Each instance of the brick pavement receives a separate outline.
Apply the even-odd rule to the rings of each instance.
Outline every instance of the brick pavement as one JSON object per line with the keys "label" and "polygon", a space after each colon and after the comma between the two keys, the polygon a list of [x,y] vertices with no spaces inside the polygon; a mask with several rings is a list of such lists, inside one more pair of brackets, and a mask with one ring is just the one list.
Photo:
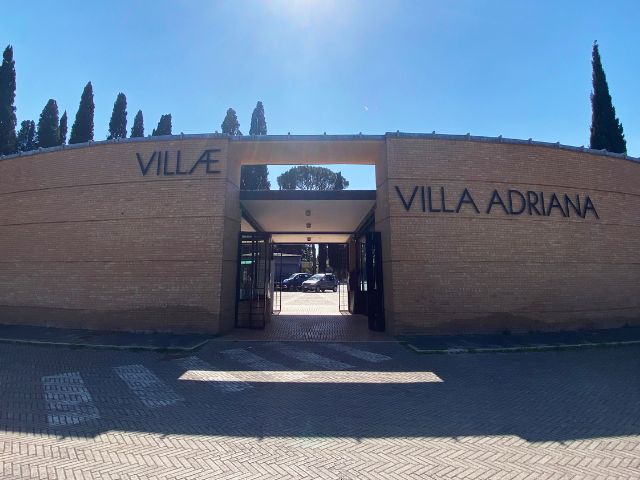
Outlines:
{"label": "brick pavement", "polygon": [[183,356],[146,352],[132,352],[9,345],[0,345],[0,479],[52,478],[57,479],[313,478],[347,479],[378,478],[639,478],[640,463],[640,347],[559,352],[428,356],[414,354],[396,343],[226,342],[217,340],[195,353]]}
{"label": "brick pavement", "polygon": [[279,314],[274,314],[264,330],[237,329],[223,336],[224,340],[272,340],[305,341],[388,341],[393,339],[384,333],[369,331],[367,318],[362,315],[340,314],[338,304],[338,292],[317,293],[289,292],[284,291],[282,295],[282,308]]}

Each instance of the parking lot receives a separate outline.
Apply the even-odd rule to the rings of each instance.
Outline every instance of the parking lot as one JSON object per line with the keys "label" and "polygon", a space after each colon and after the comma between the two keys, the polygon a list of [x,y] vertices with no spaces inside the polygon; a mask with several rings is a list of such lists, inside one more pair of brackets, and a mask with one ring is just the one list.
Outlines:
{"label": "parking lot", "polygon": [[318,292],[282,291],[282,308],[280,313],[284,315],[340,315],[338,301],[339,293],[330,291]]}

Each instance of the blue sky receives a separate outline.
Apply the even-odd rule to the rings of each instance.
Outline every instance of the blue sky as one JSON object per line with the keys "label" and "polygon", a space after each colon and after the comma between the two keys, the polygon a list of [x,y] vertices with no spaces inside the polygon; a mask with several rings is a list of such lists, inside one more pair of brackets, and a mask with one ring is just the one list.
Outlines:
{"label": "blue sky", "polygon": [[[640,4],[636,1],[429,1],[371,0],[157,1],[13,2],[9,15],[0,17],[0,45],[13,44],[17,71],[17,120],[37,119],[47,100],[54,97],[73,122],[82,90],[88,80],[93,82],[96,103],[95,140],[106,138],[109,118],[118,91],[127,94],[130,127],[136,110],[143,109],[148,134],[163,113],[172,113],[174,134],[218,131],[227,107],[235,108],[245,134],[257,99],[264,102],[269,134],[319,134],[380,134],[390,131],[455,133],[523,138],[577,145],[589,144],[592,41],[598,40],[616,111],[623,125],[630,155],[640,156],[640,57],[635,51],[640,42]],[[342,166],[352,188],[373,188],[372,169]],[[273,185],[281,168],[271,167]]]}

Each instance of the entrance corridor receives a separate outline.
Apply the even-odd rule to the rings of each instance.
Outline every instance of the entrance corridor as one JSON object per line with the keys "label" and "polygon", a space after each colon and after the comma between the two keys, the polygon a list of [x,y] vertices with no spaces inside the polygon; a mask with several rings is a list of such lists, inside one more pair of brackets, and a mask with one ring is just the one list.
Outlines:
{"label": "entrance corridor", "polygon": [[251,329],[236,329],[229,333],[220,337],[219,340],[250,340],[267,341],[271,340],[348,342],[353,341],[393,341],[393,337],[381,332],[369,330],[367,317],[363,315],[352,315],[348,313],[340,313],[338,305],[338,292],[315,293],[291,292],[284,291],[282,295],[282,306],[279,314],[273,314],[263,330]]}

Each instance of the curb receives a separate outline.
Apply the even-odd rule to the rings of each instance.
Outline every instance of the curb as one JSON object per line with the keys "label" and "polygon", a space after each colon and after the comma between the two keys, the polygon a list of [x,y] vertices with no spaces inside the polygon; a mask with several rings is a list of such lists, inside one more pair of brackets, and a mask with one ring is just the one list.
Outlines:
{"label": "curb", "polygon": [[169,352],[173,351],[182,352],[190,352],[196,350],[209,342],[211,338],[206,339],[193,346],[185,347],[152,346],[146,345],[120,345],[102,344],[80,343],[49,341],[17,339],[5,338],[0,338],[0,343],[28,345],[55,346],[78,348],[111,349],[109,350],[139,350],[161,352]]}
{"label": "curb", "polygon": [[550,351],[571,350],[589,348],[616,347],[640,345],[640,340],[633,340],[629,341],[607,342],[590,343],[568,344],[544,345],[509,347],[454,348],[442,349],[421,349],[409,343],[404,344],[415,353],[424,354],[457,354],[480,353],[504,353],[527,352],[539,352]]}

